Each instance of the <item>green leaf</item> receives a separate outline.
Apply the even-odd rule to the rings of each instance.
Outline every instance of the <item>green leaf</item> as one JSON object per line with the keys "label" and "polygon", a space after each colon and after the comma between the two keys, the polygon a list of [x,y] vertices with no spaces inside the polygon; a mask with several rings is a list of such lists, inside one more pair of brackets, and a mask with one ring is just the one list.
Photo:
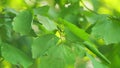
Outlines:
{"label": "green leaf", "polygon": [[28,68],[32,63],[32,59],[24,53],[18,49],[8,44],[4,43],[3,42],[1,47],[2,55],[5,59],[6,60],[12,63],[13,64],[17,64],[15,65],[20,64],[25,68]]}
{"label": "green leaf", "polygon": [[99,57],[101,59],[106,62],[110,64],[111,62],[100,52],[93,46],[96,46],[92,43],[88,41],[85,41],[84,43],[86,47]]}
{"label": "green leaf", "polygon": [[13,28],[15,31],[24,35],[29,33],[31,29],[32,17],[32,13],[28,10],[27,10],[20,12],[14,19],[13,24]]}
{"label": "green leaf", "polygon": [[69,43],[72,42],[77,42],[81,40],[67,28],[65,28],[65,33],[66,39]]}
{"label": "green leaf", "polygon": [[[70,48],[69,45],[62,45],[63,52],[64,56],[64,59],[67,65],[75,66],[74,65],[75,61],[76,63],[76,58],[82,56],[82,52],[78,49],[80,48],[76,46],[78,44],[73,44]],[[81,52],[81,56],[80,54]]]}
{"label": "green leaf", "polygon": [[73,50],[72,52],[72,48],[70,48],[66,45],[62,44],[61,45],[52,47],[52,48],[48,50],[47,55],[48,56],[41,57],[41,60],[40,67],[45,68],[49,68],[47,67],[52,68],[67,68],[69,65],[74,66],[76,55],[75,57]]}
{"label": "green leaf", "polygon": [[105,64],[101,63],[98,61],[92,56],[88,54],[87,55],[91,60],[94,67],[95,68],[108,68]]}
{"label": "green leaf", "polygon": [[49,48],[48,55],[49,56],[56,58],[59,58],[64,61],[65,64],[71,64],[69,63],[74,64],[75,60],[75,56],[73,52],[72,53],[72,48],[70,48],[66,45],[62,44],[61,45],[52,47],[50,50]]}
{"label": "green leaf", "polygon": [[47,17],[38,15],[37,17],[39,22],[48,30],[51,31],[57,29],[57,28],[54,21],[51,20]]}
{"label": "green leaf", "polygon": [[118,22],[116,21],[111,21],[110,18],[109,20],[107,16],[102,16],[104,15],[100,16],[98,22],[97,20],[97,24],[92,28],[92,35],[96,37],[97,38],[103,38],[106,44],[117,43],[119,43],[120,41],[120,35],[119,37],[120,33],[120,25],[118,20]]}
{"label": "green leaf", "polygon": [[6,25],[1,24],[0,29],[0,39],[4,41],[6,40],[10,40],[9,39],[11,36],[11,29],[10,31],[11,28]]}
{"label": "green leaf", "polygon": [[64,49],[62,45],[58,45],[60,46],[54,46],[50,49],[48,51],[48,55],[56,58],[60,58],[64,59]]}
{"label": "green leaf", "polygon": [[33,31],[35,30],[31,29],[28,35],[30,36],[37,37],[37,34]]}
{"label": "green leaf", "polygon": [[32,46],[32,50],[33,58],[36,58],[45,54],[46,51],[51,47],[55,46],[58,40],[58,39],[55,35],[51,34],[46,34],[48,35],[41,36],[35,39],[34,40]]}
{"label": "green leaf", "polygon": [[41,57],[41,62],[39,68],[65,68],[65,64],[63,59],[59,58],[55,58],[51,56],[47,56],[45,57]]}
{"label": "green leaf", "polygon": [[84,41],[89,39],[89,34],[84,31],[84,30],[79,28],[75,25],[62,19],[59,19],[59,21],[63,23],[65,26],[66,27],[74,34],[79,38],[83,40],[84,40]]}
{"label": "green leaf", "polygon": [[44,7],[39,7],[34,9],[34,14],[37,15],[37,14],[42,15],[47,15],[48,14],[49,6],[42,6]]}
{"label": "green leaf", "polygon": [[64,50],[63,46],[53,46],[52,48],[48,50],[47,55],[47,56],[40,57],[41,59],[40,67],[45,68],[64,68],[66,63],[65,62],[64,54]]}
{"label": "green leaf", "polygon": [[91,42],[89,38],[89,34],[87,33],[82,29],[81,29],[74,25],[64,20],[60,19],[66,27],[68,27],[69,30],[79,38],[83,40],[84,41],[86,41],[84,43],[86,47],[94,53],[100,58],[102,59],[108,63],[110,63],[110,61],[103,55],[97,50],[98,49],[93,46],[95,46],[94,43]]}

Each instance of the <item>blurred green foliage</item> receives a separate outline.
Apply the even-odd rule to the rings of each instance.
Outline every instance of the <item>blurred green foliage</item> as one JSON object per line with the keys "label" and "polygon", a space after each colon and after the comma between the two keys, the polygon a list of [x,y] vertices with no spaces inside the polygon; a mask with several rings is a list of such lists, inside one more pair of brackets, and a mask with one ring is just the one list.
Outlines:
{"label": "blurred green foliage", "polygon": [[120,22],[120,13],[119,0],[66,0],[0,0],[0,68],[119,68],[120,66],[120,45]]}

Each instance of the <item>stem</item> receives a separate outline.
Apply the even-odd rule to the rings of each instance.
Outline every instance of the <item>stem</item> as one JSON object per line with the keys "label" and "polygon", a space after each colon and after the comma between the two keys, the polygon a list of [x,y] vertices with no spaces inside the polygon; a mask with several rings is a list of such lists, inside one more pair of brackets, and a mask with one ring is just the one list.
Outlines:
{"label": "stem", "polygon": [[98,13],[92,10],[86,6],[82,0],[80,0],[84,7],[90,11],[91,12],[98,15]]}

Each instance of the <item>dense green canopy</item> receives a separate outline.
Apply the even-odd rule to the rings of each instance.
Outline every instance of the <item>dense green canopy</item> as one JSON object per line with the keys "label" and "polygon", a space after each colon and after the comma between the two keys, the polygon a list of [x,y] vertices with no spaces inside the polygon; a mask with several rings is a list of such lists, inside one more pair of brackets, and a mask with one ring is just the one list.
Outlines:
{"label": "dense green canopy", "polygon": [[120,68],[120,35],[120,11],[119,2],[120,0],[66,0],[0,0],[0,68]]}

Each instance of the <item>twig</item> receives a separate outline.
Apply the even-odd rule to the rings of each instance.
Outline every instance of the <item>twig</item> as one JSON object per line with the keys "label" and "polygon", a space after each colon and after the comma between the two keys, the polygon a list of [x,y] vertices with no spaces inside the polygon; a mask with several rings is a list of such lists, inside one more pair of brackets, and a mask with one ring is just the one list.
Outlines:
{"label": "twig", "polygon": [[80,0],[84,7],[90,11],[91,12],[98,15],[98,13],[92,10],[86,6],[82,0]]}

